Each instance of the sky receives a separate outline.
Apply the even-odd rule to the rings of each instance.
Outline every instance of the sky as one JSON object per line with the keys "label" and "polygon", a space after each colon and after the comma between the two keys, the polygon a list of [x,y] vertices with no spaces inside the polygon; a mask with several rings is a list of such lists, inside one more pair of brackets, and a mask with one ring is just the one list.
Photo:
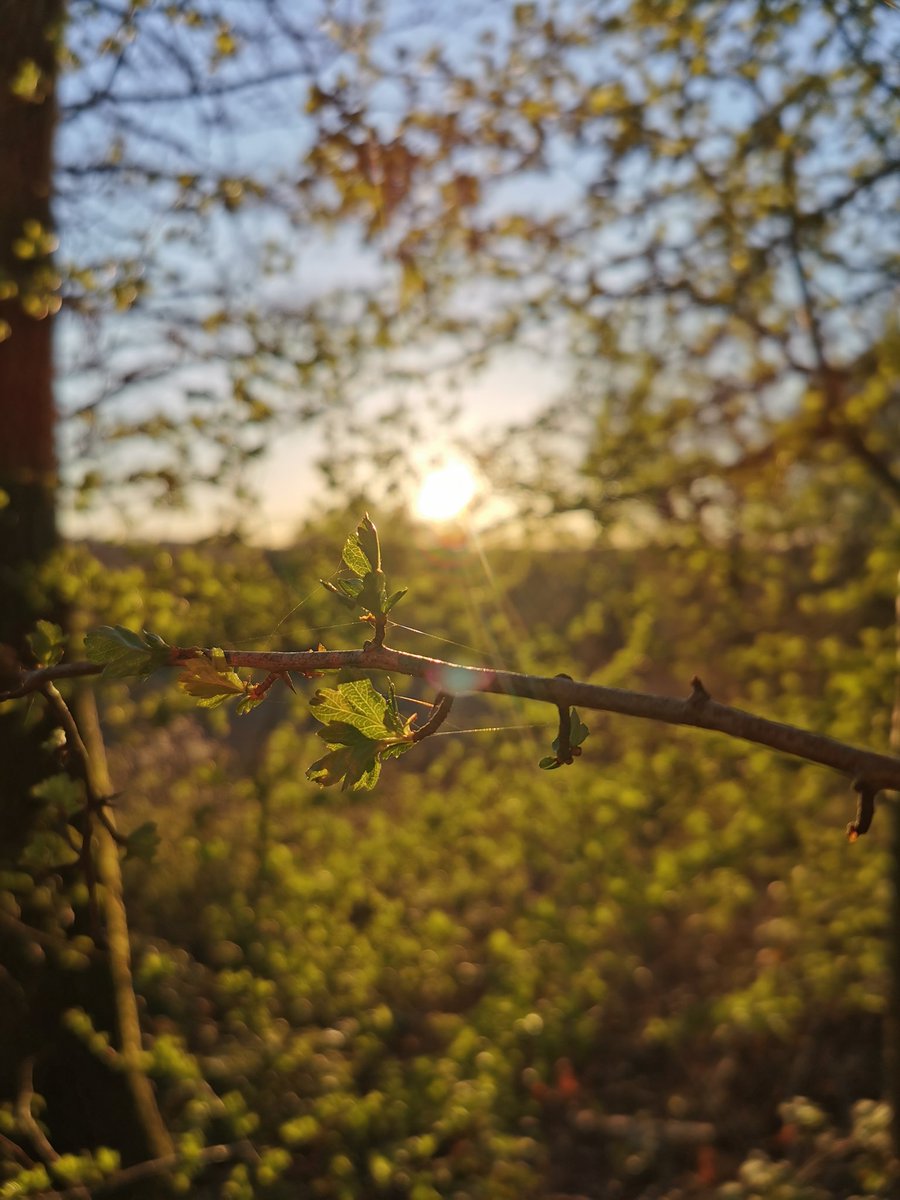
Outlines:
{"label": "sky", "polygon": [[[73,0],[69,45],[82,62],[63,79],[57,210],[63,262],[94,269],[99,294],[126,297],[120,313],[101,310],[87,290],[80,316],[72,304],[58,326],[59,397],[64,413],[88,408],[96,420],[67,427],[62,436],[62,457],[69,478],[96,465],[138,470],[161,455],[152,429],[136,440],[123,437],[125,425],[154,412],[191,443],[190,414],[217,410],[231,435],[196,456],[211,472],[229,452],[228,437],[249,445],[262,440],[230,400],[230,381],[222,360],[239,359],[247,341],[240,306],[278,313],[281,337],[294,319],[297,343],[303,343],[305,312],[340,289],[359,302],[395,281],[397,261],[386,266],[348,221],[332,234],[304,221],[305,195],[296,183],[312,139],[310,119],[303,116],[308,81],[314,77],[326,89],[349,67],[341,19],[365,11],[355,0],[334,4],[288,0],[196,1],[200,13],[224,13],[239,37],[242,22],[254,26],[249,53],[210,59],[211,49],[231,37],[232,27],[217,18],[200,31],[177,27],[173,52],[172,23],[157,0],[137,6],[140,28],[133,43],[86,0]],[[445,438],[480,440],[484,432],[533,416],[567,390],[570,364],[546,336],[543,358],[519,349],[502,350],[480,372],[462,377],[456,393],[437,375],[409,399],[422,411],[425,431],[412,467],[438,454]],[[319,493],[319,478],[312,464],[342,444],[340,423],[275,423],[267,447],[247,470],[246,479],[256,492],[245,522],[255,537],[284,541]],[[64,509],[64,528],[73,535],[117,533],[165,538],[201,536],[220,524],[229,501],[205,489],[190,512],[151,508],[133,485],[87,514]],[[382,40],[387,55],[402,45],[409,54],[439,34],[447,57],[463,64],[487,25],[502,39],[516,9],[512,4],[454,7],[451,25],[442,6],[385,0],[381,9],[393,31]],[[493,189],[484,206],[486,216],[515,205],[535,213],[573,210],[606,151],[576,138],[552,158],[556,167],[541,177],[522,171]],[[373,368],[353,380],[340,341],[336,341],[334,376],[347,372],[357,425],[394,404],[399,390]],[[615,225],[589,230],[589,243],[573,241],[573,270],[584,270],[579,253],[614,257],[621,230]],[[600,69],[616,74],[603,46],[573,50],[577,80],[587,85]],[[369,99],[388,133],[398,99],[381,83]],[[318,400],[319,376],[297,380],[290,403],[298,410]],[[256,203],[241,181],[253,176],[272,186],[284,206]],[[716,98],[716,115],[724,124],[748,117],[724,91]],[[228,175],[250,201],[223,205],[221,176]],[[229,97],[216,91],[243,72],[257,82]],[[176,101],[199,77],[207,93],[199,100]],[[234,304],[235,317],[207,329],[219,306]],[[645,184],[640,157],[630,160],[637,195]],[[461,412],[451,426],[439,413],[456,399]],[[286,36],[272,14],[288,20],[303,36]],[[474,301],[470,291],[464,303],[490,308],[490,293]],[[185,406],[182,392],[209,393]],[[579,0],[561,0],[557,12],[577,8]],[[120,390],[117,380],[144,372]]]}
{"label": "sky", "polygon": [[[222,395],[230,386],[220,361],[203,362],[201,339],[188,330],[188,319],[214,309],[216,292],[238,295],[249,287],[264,293],[264,303],[297,310],[337,289],[378,291],[384,268],[350,228],[329,233],[290,224],[283,213],[253,206],[225,215],[215,207],[199,219],[179,210],[178,192],[153,172],[211,178],[224,172],[271,182],[289,176],[311,144],[309,124],[301,115],[310,74],[326,82],[344,69],[325,23],[310,19],[314,4],[303,9],[302,27],[311,44],[292,48],[261,20],[254,22],[265,34],[265,48],[217,67],[212,84],[237,72],[257,73],[264,82],[232,99],[177,103],[165,99],[189,86],[188,68],[202,74],[209,64],[188,31],[174,31],[187,50],[188,67],[166,58],[160,47],[173,31],[168,18],[156,18],[152,4],[133,44],[103,12],[75,11],[68,40],[81,65],[62,79],[63,118],[58,148],[60,188],[56,206],[65,263],[93,266],[102,287],[147,284],[151,298],[124,312],[84,319],[64,314],[57,334],[58,392],[62,413],[94,408],[98,418],[86,429],[74,421],[63,427],[60,453],[67,478],[115,459],[121,470],[139,469],[157,453],[146,437],[130,444],[116,429],[147,411],[174,418],[185,411],[180,395],[185,388]],[[413,467],[441,458],[444,439],[478,439],[485,428],[520,422],[552,401],[562,384],[563,366],[514,349],[502,352],[453,391],[433,377],[428,395],[438,398]],[[245,523],[251,535],[273,543],[288,539],[321,490],[320,478],[311,465],[334,448],[333,432],[313,421],[294,429],[278,427],[244,477],[257,496]],[[220,526],[229,504],[209,489],[193,492],[189,509],[150,508],[133,487],[85,511],[63,503],[62,528],[71,536],[137,536],[168,539],[202,536]],[[444,19],[434,19],[427,5],[391,5],[399,39],[409,52],[434,37]],[[356,419],[390,408],[398,393],[375,376],[355,395]],[[517,180],[516,198],[530,188],[535,210],[565,201],[564,179],[547,185]],[[486,25],[501,29],[511,10],[500,4],[486,18],[480,9],[455,13],[468,21],[470,38]],[[265,245],[288,248],[294,263],[261,281],[260,264]],[[161,323],[153,310],[153,297],[164,296],[173,279],[178,292]],[[237,22],[267,7],[227,4]],[[461,411],[450,427],[441,413],[452,398]],[[177,329],[180,312],[187,349],[171,337],[166,321]],[[116,377],[146,373],[119,392]],[[446,40],[448,54],[463,44],[458,33]],[[389,88],[382,97],[387,122],[392,104]],[[143,93],[164,98],[153,102],[137,100]],[[298,7],[287,3],[282,10],[296,16]],[[105,37],[116,44],[97,53]],[[292,76],[267,84],[283,70]]]}

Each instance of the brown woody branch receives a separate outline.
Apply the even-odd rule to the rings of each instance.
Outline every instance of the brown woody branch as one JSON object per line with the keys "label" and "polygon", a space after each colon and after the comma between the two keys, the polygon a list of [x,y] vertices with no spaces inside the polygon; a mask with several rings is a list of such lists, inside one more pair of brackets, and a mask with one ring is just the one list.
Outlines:
{"label": "brown woody branch", "polygon": [[[551,678],[459,664],[396,650],[387,646],[370,646],[358,650],[252,651],[224,650],[225,661],[231,666],[277,673],[292,672],[303,674],[347,668],[391,672],[425,680],[442,693],[452,696],[476,692],[533,699],[562,707],[576,707],[715,731],[833,769],[874,792],[885,790],[900,791],[900,759],[866,749],[821,734],[773,720],[712,700],[701,686],[683,699],[597,685],[558,677]],[[75,663],[25,673],[16,689],[0,694],[0,701],[23,696],[43,687],[49,679],[102,673],[101,664]],[[195,647],[172,649],[172,665],[207,655],[209,651]]]}
{"label": "brown woody branch", "polygon": [[22,671],[18,685],[0,692],[0,702],[22,697],[39,690],[49,682],[54,682],[98,674],[102,671],[102,665],[86,661],[79,661],[26,671]]}
{"label": "brown woody branch", "polygon": [[453,702],[453,696],[446,693],[439,693],[434,704],[432,713],[426,723],[412,733],[410,740],[414,743],[420,742],[437,731],[449,715]]}

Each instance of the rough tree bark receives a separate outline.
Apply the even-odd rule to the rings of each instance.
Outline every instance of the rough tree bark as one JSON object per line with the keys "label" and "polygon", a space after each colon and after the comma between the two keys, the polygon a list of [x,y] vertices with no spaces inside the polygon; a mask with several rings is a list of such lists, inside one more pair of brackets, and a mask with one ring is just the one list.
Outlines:
{"label": "rough tree bark", "polygon": [[[50,267],[49,242],[40,262],[22,252],[27,222],[35,222],[48,232],[52,227],[51,202],[53,141],[56,122],[56,43],[63,16],[63,0],[0,0],[0,336],[0,601],[0,675],[8,675],[16,658],[25,654],[24,636],[40,613],[34,577],[56,544],[52,313],[26,304],[36,267]],[[48,727],[20,707],[3,705],[0,711],[0,836],[4,857],[13,855],[26,839],[35,806],[25,802],[31,787],[48,769],[40,748]],[[0,992],[0,1024],[6,1033],[0,1041],[0,1087],[6,1097],[17,1087],[21,1072],[27,1004],[27,983],[5,977]],[[19,954],[3,945],[3,963],[18,961]]]}
{"label": "rough tree bark", "polygon": [[[52,269],[51,208],[53,141],[56,122],[56,38],[61,34],[63,0],[32,0],[24,5],[14,0],[0,0],[0,285],[0,490],[0,643],[23,654],[23,638],[38,614],[33,575],[56,545],[53,368],[53,312],[34,297],[36,273]],[[33,765],[22,752],[18,713],[3,715],[0,754],[15,740],[16,755],[3,754],[5,768],[26,782]],[[6,774],[5,791],[16,795],[15,779]],[[27,231],[40,228],[42,237],[30,238]]]}

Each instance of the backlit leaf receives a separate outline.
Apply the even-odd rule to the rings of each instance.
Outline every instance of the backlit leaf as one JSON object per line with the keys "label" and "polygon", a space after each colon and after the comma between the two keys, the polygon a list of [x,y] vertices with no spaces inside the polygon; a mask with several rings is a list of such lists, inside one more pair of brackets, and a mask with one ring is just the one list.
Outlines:
{"label": "backlit leaf", "polygon": [[34,631],[28,635],[28,643],[38,663],[42,666],[53,665],[60,661],[65,651],[66,643],[65,635],[59,625],[46,620],[39,620],[36,624]]}
{"label": "backlit leaf", "polygon": [[146,631],[140,634],[117,625],[100,627],[88,633],[85,640],[85,654],[90,661],[103,664],[103,675],[109,678],[120,678],[146,675],[170,662],[171,649],[163,639]]}
{"label": "backlit leaf", "polygon": [[338,688],[318,690],[309,703],[314,717],[325,725],[335,722],[349,725],[377,741],[391,736],[392,732],[385,724],[387,702],[367,678],[342,684]]}
{"label": "backlit leaf", "polygon": [[201,707],[215,707],[231,696],[244,695],[247,690],[245,683],[228,665],[221,650],[213,649],[210,656],[190,660],[184,664],[178,683],[184,692],[196,698]]}

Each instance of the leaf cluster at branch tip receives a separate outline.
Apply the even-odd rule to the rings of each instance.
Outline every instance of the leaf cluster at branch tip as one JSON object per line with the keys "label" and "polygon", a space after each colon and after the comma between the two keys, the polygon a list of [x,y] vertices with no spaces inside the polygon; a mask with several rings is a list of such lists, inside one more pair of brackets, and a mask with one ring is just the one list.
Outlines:
{"label": "leaf cluster at branch tip", "polygon": [[382,569],[380,544],[376,526],[366,514],[355,532],[348,537],[342,550],[342,561],[352,574],[350,578],[341,578],[334,582],[320,580],[324,587],[338,598],[348,609],[361,611],[364,619],[368,618],[383,624],[387,616],[395,605],[406,593],[408,589],[404,588],[389,593],[386,577]]}

